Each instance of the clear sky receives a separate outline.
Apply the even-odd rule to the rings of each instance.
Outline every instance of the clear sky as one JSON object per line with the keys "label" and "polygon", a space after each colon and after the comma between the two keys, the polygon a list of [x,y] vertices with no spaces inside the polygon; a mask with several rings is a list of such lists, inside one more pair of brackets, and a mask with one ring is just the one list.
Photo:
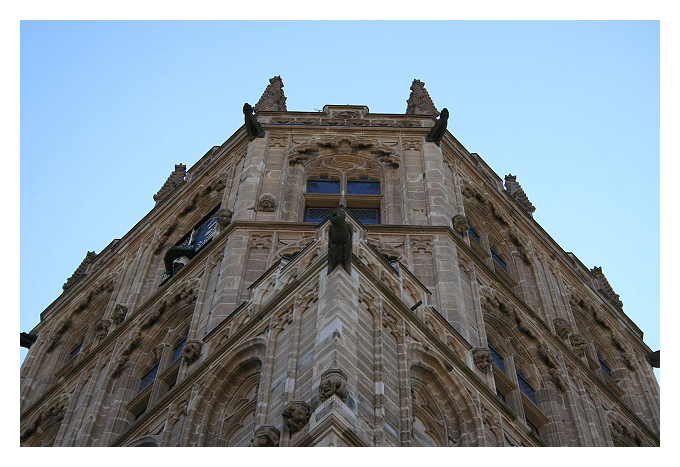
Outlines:
{"label": "clear sky", "polygon": [[378,113],[404,113],[412,79],[423,80],[436,106],[450,110],[448,129],[470,152],[477,152],[500,177],[514,173],[536,209],[534,219],[567,251],[573,252],[587,267],[600,266],[652,350],[659,349],[660,127],[659,23],[650,21],[518,22],[71,22],[42,21],[21,23],[20,291],[21,331],[30,331],[39,321],[39,314],[62,292],[62,286],[90,249],[98,252],[128,231],[155,205],[152,198],[178,162],[192,166],[208,149],[223,142],[243,124],[242,103],[256,103],[272,76],[282,75],[288,110],[312,111],[328,104],[361,104]]}

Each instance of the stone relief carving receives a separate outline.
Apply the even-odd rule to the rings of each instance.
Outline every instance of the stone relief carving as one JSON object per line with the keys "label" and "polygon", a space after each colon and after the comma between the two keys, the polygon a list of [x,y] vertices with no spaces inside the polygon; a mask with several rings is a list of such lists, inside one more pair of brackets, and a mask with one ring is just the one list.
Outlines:
{"label": "stone relief carving", "polygon": [[61,398],[42,409],[32,422],[21,434],[20,437],[21,441],[24,441],[37,432],[41,431],[51,425],[62,421],[65,415],[69,400],[67,396]]}
{"label": "stone relief carving", "polygon": [[246,102],[243,107],[243,111],[245,123],[245,128],[249,138],[249,142],[257,138],[262,138],[265,136],[265,132],[262,126],[257,120],[252,107]]}
{"label": "stone relief carving", "polygon": [[560,339],[566,339],[571,331],[571,327],[568,321],[562,318],[557,318],[553,320],[553,325],[556,333]]}
{"label": "stone relief carving", "polygon": [[109,331],[110,326],[111,322],[108,320],[103,319],[97,323],[94,330],[97,337],[100,340],[105,338]]}
{"label": "stone relief carving", "polygon": [[284,423],[288,428],[291,434],[293,434],[299,431],[308,423],[311,413],[310,406],[306,402],[300,401],[291,401],[286,406],[283,411],[282,415],[284,419]]}
{"label": "stone relief carving", "polygon": [[457,215],[452,218],[452,227],[455,232],[464,237],[469,228],[469,223],[466,217],[462,215]]}
{"label": "stone relief carving", "polygon": [[57,347],[60,342],[62,337],[65,333],[71,326],[73,322],[70,316],[64,318],[56,325],[54,329],[50,334],[47,340],[47,346],[46,350],[48,353],[53,351]]}
{"label": "stone relief carving", "polygon": [[122,372],[125,366],[128,362],[131,354],[138,347],[142,340],[142,335],[140,329],[134,329],[123,344],[116,360],[112,365],[109,375],[113,378],[117,378]]}
{"label": "stone relief carving", "polygon": [[86,309],[100,293],[110,293],[114,290],[115,284],[115,277],[108,277],[95,285],[85,296],[74,308],[73,313],[79,313]]}
{"label": "stone relief carving", "polygon": [[398,167],[400,163],[400,158],[398,152],[386,144],[381,144],[378,140],[346,135],[339,135],[335,136],[326,136],[316,138],[310,141],[299,143],[292,147],[289,156],[289,165],[306,163],[310,159],[336,155],[343,153],[348,155],[366,157],[378,162],[387,164],[394,168]]}
{"label": "stone relief carving", "polygon": [[474,364],[479,369],[484,372],[488,372],[492,370],[493,361],[491,357],[487,348],[477,348],[472,350]]}
{"label": "stone relief carving", "polygon": [[320,385],[318,390],[319,400],[322,402],[334,395],[337,395],[343,402],[347,402],[348,391],[346,388],[347,377],[343,371],[339,369],[331,369],[324,372],[321,377]]}
{"label": "stone relief carving", "polygon": [[194,362],[199,358],[201,353],[202,343],[198,340],[188,340],[185,345],[182,353],[182,357],[190,364]]}
{"label": "stone relief carving", "polygon": [[583,336],[579,334],[573,334],[569,336],[570,343],[574,351],[578,356],[582,357],[585,355],[585,351],[587,343]]}
{"label": "stone relief carving", "polygon": [[255,432],[253,440],[251,442],[251,447],[274,447],[279,445],[280,434],[279,430],[271,426],[260,426]]}
{"label": "stone relief carving", "polygon": [[157,205],[167,197],[178,187],[185,181],[186,173],[186,165],[182,164],[176,164],[174,169],[161,188],[153,197],[153,198]]}
{"label": "stone relief carving", "polygon": [[276,202],[273,196],[269,194],[263,194],[259,199],[257,206],[257,212],[276,212]]}
{"label": "stone relief carving", "polygon": [[116,304],[112,313],[111,318],[112,323],[116,325],[120,324],[125,318],[127,314],[128,310],[127,306],[120,304]]}
{"label": "stone relief carving", "polygon": [[154,325],[167,310],[177,305],[181,306],[190,305],[196,301],[198,293],[192,286],[186,286],[180,290],[170,293],[158,304],[142,323],[142,329],[147,329]]}

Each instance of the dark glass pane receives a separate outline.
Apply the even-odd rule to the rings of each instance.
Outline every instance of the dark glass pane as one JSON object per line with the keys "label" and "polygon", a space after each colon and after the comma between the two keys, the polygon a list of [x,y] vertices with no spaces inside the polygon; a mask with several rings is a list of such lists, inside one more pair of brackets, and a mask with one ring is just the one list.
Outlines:
{"label": "dark glass pane", "polygon": [[368,181],[361,180],[359,181],[347,181],[347,194],[380,194],[380,182],[376,181]]}
{"label": "dark glass pane", "polygon": [[527,424],[534,433],[538,435],[538,429],[530,420],[526,419],[526,422]]}
{"label": "dark glass pane", "polygon": [[340,181],[332,180],[307,180],[307,193],[340,193]]}
{"label": "dark glass pane", "polygon": [[537,404],[535,389],[528,383],[520,372],[517,372],[518,383],[521,391],[535,404]]}
{"label": "dark glass pane", "polygon": [[217,213],[215,212],[207,219],[194,229],[195,232],[194,237],[193,245],[195,250],[198,250],[206,243],[211,239],[216,229],[217,225]]}
{"label": "dark glass pane", "polygon": [[508,266],[507,265],[500,257],[492,247],[491,252],[491,254],[494,261],[497,264],[502,268],[507,271],[508,270]]}
{"label": "dark glass pane", "polygon": [[324,221],[331,213],[336,208],[307,208],[305,215],[305,222],[316,222],[318,223]]}
{"label": "dark glass pane", "polygon": [[481,243],[481,239],[480,237],[475,230],[471,227],[469,227],[468,232],[469,235],[475,242],[480,243]]}
{"label": "dark glass pane", "polygon": [[380,224],[380,209],[368,209],[350,208],[349,211],[360,221],[365,224]]}
{"label": "dark glass pane", "polygon": [[501,372],[504,372],[504,360],[490,343],[488,343],[489,352],[494,364]]}
{"label": "dark glass pane", "polygon": [[186,343],[187,339],[186,335],[178,344],[174,347],[171,361],[174,362],[181,357],[183,349]]}
{"label": "dark glass pane", "polygon": [[69,355],[69,359],[70,359],[76,356],[80,351],[82,347],[84,341],[82,339],[79,344],[71,351]]}
{"label": "dark glass pane", "polygon": [[605,373],[609,376],[612,377],[612,372],[611,370],[601,358],[601,357],[598,356],[598,359],[600,366]]}
{"label": "dark glass pane", "polygon": [[151,384],[155,380],[158,369],[159,362],[157,360],[153,365],[141,379],[138,391],[141,391]]}

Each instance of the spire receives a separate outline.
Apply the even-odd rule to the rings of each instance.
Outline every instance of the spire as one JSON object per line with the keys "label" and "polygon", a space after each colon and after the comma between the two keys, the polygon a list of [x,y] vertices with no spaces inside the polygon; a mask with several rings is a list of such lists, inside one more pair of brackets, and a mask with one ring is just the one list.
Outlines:
{"label": "spire", "polygon": [[425,83],[417,79],[414,79],[410,88],[411,89],[411,93],[407,102],[407,107],[406,114],[415,115],[430,115],[439,116],[439,112],[436,108],[428,92],[425,88]]}
{"label": "spire", "polygon": [[270,83],[263,93],[260,99],[254,107],[255,112],[266,111],[287,111],[286,104],[286,98],[283,91],[284,86],[280,76],[275,76],[269,80]]}
{"label": "spire", "polygon": [[96,258],[97,254],[93,251],[88,251],[84,259],[72,275],[66,282],[62,287],[64,291],[71,287],[79,278],[85,275],[87,268],[92,261]]}
{"label": "spire", "polygon": [[509,174],[505,176],[505,186],[506,190],[510,195],[513,198],[519,203],[521,207],[531,215],[536,209],[530,201],[521,186],[516,180],[516,176]]}
{"label": "spire", "polygon": [[164,199],[176,188],[183,183],[185,178],[186,172],[186,166],[183,164],[176,164],[174,170],[167,179],[161,188],[153,197],[154,201],[158,204]]}

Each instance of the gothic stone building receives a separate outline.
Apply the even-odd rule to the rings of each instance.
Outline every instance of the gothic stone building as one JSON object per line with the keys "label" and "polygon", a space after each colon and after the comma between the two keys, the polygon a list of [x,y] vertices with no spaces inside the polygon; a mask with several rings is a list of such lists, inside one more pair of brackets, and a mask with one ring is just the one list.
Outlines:
{"label": "gothic stone building", "polygon": [[[477,154],[468,152],[444,127],[449,111],[439,113],[421,81],[413,81],[405,115],[371,113],[366,106],[326,105],[322,112],[287,112],[281,79],[275,76],[254,108],[244,107],[246,123],[221,145],[211,148],[191,169],[179,164],[155,196],[156,206],[129,232],[97,254],[90,252],[30,334],[35,337],[21,370],[21,446],[659,446],[659,387],[645,356],[650,353],[637,326],[623,312],[622,303],[599,268],[588,269],[573,254],[565,252],[531,217],[535,208],[513,175],[501,180]],[[337,209],[344,212],[352,233],[350,265],[328,271],[329,215]]]}

